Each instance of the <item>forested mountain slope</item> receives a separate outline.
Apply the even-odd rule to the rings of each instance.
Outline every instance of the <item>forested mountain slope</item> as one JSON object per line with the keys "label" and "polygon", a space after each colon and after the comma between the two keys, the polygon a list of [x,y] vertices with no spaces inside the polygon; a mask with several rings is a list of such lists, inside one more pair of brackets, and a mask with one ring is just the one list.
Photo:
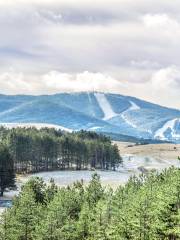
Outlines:
{"label": "forested mountain slope", "polygon": [[0,95],[0,123],[44,123],[53,124],[73,130],[78,130],[82,129],[110,133],[121,134],[131,136],[138,138],[157,139],[180,142],[180,111],[175,109],[171,109],[154,104],[132,97],[113,94],[94,92],[86,92],[82,93],[65,93],[43,96],[12,96]]}

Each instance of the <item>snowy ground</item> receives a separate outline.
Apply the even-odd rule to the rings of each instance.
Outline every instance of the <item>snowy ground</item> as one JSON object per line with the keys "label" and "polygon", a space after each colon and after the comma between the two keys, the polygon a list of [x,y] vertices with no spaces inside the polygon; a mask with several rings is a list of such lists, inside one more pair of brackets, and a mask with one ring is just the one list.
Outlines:
{"label": "snowy ground", "polygon": [[[101,178],[101,180],[102,184],[106,186],[108,185],[112,187],[117,187],[118,185],[126,183],[130,176],[134,175],[138,175],[144,171],[155,170],[161,170],[165,168],[167,168],[173,165],[177,167],[180,167],[180,161],[176,159],[172,160],[157,158],[149,156],[140,156],[132,154],[126,154],[122,155],[123,159],[123,163],[117,170],[119,171],[97,171]],[[24,178],[22,178],[22,182],[26,182],[30,177],[35,176],[41,177],[47,182],[52,178],[54,179],[56,183],[60,186],[66,186],[73,183],[75,181],[83,179],[84,183],[88,183],[90,180],[93,173],[93,171],[86,171],[82,170],[84,171],[63,171],[45,172],[34,174]]]}
{"label": "snowy ground", "polygon": [[[180,145],[166,144],[161,144],[133,146],[129,147],[130,143],[125,143],[115,142],[118,144],[121,154],[123,158],[123,165],[119,166],[118,171],[114,172],[115,171],[97,171],[100,176],[103,185],[109,185],[115,187],[126,182],[130,176],[134,175],[138,175],[144,170],[148,171],[153,169],[154,170],[160,170],[173,166],[180,167],[180,162],[177,158],[180,154]],[[87,183],[90,181],[93,171],[86,171],[62,171],[44,172],[25,176],[20,178],[19,185],[21,185],[27,181],[30,177],[35,176],[42,177],[47,183],[52,177],[56,183],[60,186],[66,186],[73,183],[75,181],[83,179],[84,182]],[[5,193],[6,198],[12,198],[13,195],[17,194],[17,192],[11,192],[9,193]]]}
{"label": "snowy ground", "polygon": [[[123,157],[123,163],[116,172],[112,171],[97,171],[101,178],[102,184],[106,186],[108,185],[115,188],[121,184],[126,183],[130,176],[134,175],[138,175],[144,171],[148,171],[152,169],[161,170],[169,167],[173,165],[180,168],[180,162],[177,158],[180,154],[180,144],[157,144],[141,145],[137,146],[132,143],[115,142],[118,146]],[[18,186],[20,191],[20,186],[26,182],[30,177],[34,176],[38,176],[43,178],[47,183],[52,177],[59,186],[66,186],[78,180],[84,179],[83,180],[86,185],[90,181],[93,171],[55,171],[53,172],[46,172],[25,176],[18,180]],[[6,192],[3,199],[11,199],[18,194],[18,191],[13,191],[9,192]],[[0,213],[2,212],[4,208],[0,208]]]}

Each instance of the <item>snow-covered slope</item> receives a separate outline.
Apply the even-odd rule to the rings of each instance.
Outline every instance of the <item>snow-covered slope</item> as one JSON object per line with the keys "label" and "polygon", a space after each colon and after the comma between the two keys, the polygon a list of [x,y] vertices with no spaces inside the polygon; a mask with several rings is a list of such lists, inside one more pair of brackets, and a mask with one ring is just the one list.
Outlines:
{"label": "snow-covered slope", "polygon": [[54,128],[54,129],[68,132],[72,132],[72,129],[69,129],[62,126],[53,124],[39,123],[0,123],[0,127],[4,127],[8,129],[17,128],[17,127],[20,128],[33,128],[33,127],[37,129],[46,128]]}
{"label": "snow-covered slope", "polygon": [[69,130],[78,130],[82,129],[103,132],[132,136],[136,138],[146,138],[168,140],[178,142],[180,142],[180,111],[164,107],[154,104],[132,97],[115,94],[92,92],[82,93],[64,93],[45,96],[12,96],[0,95],[0,123],[28,124],[40,124],[39,126],[46,124],[51,124],[47,126],[59,126],[60,129]]}
{"label": "snow-covered slope", "polygon": [[118,114],[115,113],[112,108],[106,97],[104,93],[96,93],[94,94],[98,102],[98,103],[104,114],[103,120],[107,120],[112,118],[118,115]]}
{"label": "snow-covered slope", "polygon": [[179,140],[180,138],[180,118],[176,118],[168,121],[160,128],[155,132],[154,137],[158,139],[167,140]]}
{"label": "snow-covered slope", "polygon": [[131,105],[128,109],[124,111],[121,115],[122,118],[126,123],[134,128],[135,128],[139,127],[133,122],[133,119],[129,118],[128,115],[129,112],[139,110],[140,108],[139,106],[132,101],[129,101]]}

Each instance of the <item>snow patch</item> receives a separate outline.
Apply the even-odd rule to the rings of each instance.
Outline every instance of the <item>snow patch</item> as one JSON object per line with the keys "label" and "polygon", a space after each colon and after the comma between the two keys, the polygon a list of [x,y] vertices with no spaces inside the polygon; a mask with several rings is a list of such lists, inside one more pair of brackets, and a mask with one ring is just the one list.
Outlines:
{"label": "snow patch", "polygon": [[92,131],[103,128],[99,126],[94,126],[96,127],[92,127],[87,130],[92,130]]}
{"label": "snow patch", "polygon": [[132,101],[129,101],[131,105],[129,109],[129,110],[133,111],[131,110],[140,110],[140,108],[137,104]]}
{"label": "snow patch", "polygon": [[112,108],[105,95],[106,94],[100,93],[94,93],[95,96],[98,102],[98,103],[102,110],[104,114],[104,116],[103,120],[108,120],[116,116],[118,116],[118,114],[114,112]]}
{"label": "snow patch", "polygon": [[72,132],[72,129],[67,128],[62,126],[53,124],[39,123],[0,123],[0,126],[2,126],[9,129],[20,127],[21,128],[28,128],[35,127],[36,129],[47,128],[55,128],[56,130],[60,130],[70,132]]}
{"label": "snow patch", "polygon": [[126,123],[134,128],[135,128],[139,127],[135,124],[123,113],[121,116],[122,118]]}
{"label": "snow patch", "polygon": [[122,119],[129,125],[133,127],[133,128],[137,128],[137,125],[134,123],[132,121],[128,116],[127,118],[127,114],[131,111],[139,110],[141,108],[139,106],[132,101],[129,101],[129,102],[131,105],[129,108],[122,113],[121,114]]}
{"label": "snow patch", "polygon": [[0,115],[1,117],[7,114],[15,112],[15,111],[20,109],[20,108],[25,106],[29,104],[31,102],[26,102],[19,105],[20,106],[16,106],[14,107],[9,109],[2,112],[0,112]]}
{"label": "snow patch", "polygon": [[[162,127],[155,132],[154,137],[154,138],[164,140],[169,140],[169,138],[177,140],[180,140],[180,134],[176,132],[179,130],[177,129],[176,128],[176,124],[179,124],[180,127],[180,118],[176,118],[171,120],[170,120],[165,123]],[[166,134],[168,130],[169,131],[168,136],[167,138]],[[180,128],[179,131],[180,133]]]}

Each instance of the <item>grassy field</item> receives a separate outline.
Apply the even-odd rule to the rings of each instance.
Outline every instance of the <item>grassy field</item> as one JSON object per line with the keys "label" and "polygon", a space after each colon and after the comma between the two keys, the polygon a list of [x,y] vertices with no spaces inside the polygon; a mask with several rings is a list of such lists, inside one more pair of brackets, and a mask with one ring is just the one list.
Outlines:
{"label": "grassy field", "polygon": [[168,143],[162,144],[157,144],[139,145],[135,145],[134,143],[120,142],[113,142],[116,143],[118,145],[121,155],[127,154],[131,154],[139,156],[147,156],[162,159],[169,159],[169,160],[173,159],[177,159],[178,156],[180,156],[180,144],[166,144]]}

